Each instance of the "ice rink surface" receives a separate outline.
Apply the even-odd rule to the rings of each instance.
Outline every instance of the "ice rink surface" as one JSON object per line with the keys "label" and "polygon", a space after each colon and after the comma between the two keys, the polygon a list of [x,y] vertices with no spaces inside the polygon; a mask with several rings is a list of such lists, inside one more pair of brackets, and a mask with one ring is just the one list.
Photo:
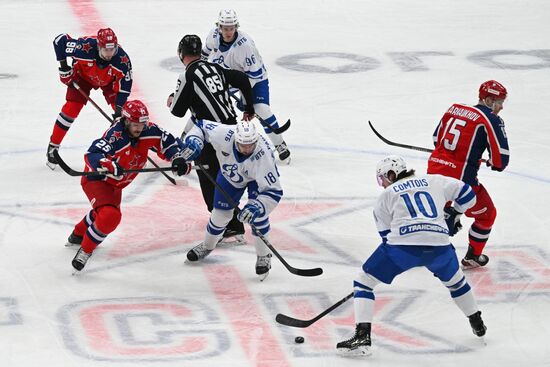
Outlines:
{"label": "ice rink surface", "polygon": [[[550,168],[549,125],[550,81],[549,1],[446,0],[328,1],[64,1],[2,0],[0,4],[2,56],[0,60],[0,170],[0,363],[3,367],[36,366],[367,366],[550,366],[550,312],[550,256],[549,239]],[[175,54],[179,39],[189,32],[205,37],[223,7],[237,10],[242,30],[253,36],[269,70],[272,108],[281,122],[291,117],[293,126],[284,136],[292,151],[292,164],[280,168],[285,197],[272,216],[272,243],[293,266],[302,268],[323,267],[324,275],[313,278],[293,276],[275,258],[269,278],[261,284],[254,273],[255,256],[252,245],[218,248],[201,265],[184,264],[185,253],[201,240],[208,217],[194,173],[173,186],[159,174],[142,174],[124,191],[122,225],[99,247],[83,273],[72,277],[70,263],[76,251],[63,246],[75,223],[90,209],[77,178],[47,168],[45,153],[54,122],[64,101],[65,87],[59,82],[52,42],[57,34],[94,35],[104,25],[113,28],[132,61],[134,74],[133,96],[146,102],[154,122],[179,135],[185,121],[172,116],[164,105],[181,69]],[[398,277],[392,285],[377,288],[377,305],[373,330],[374,355],[367,361],[343,359],[335,355],[335,344],[353,333],[352,301],[307,329],[293,329],[274,322],[278,311],[307,320],[348,294],[362,263],[380,242],[372,217],[372,204],[381,191],[374,176],[375,163],[386,154],[401,154],[419,173],[426,170],[427,154],[387,146],[373,135],[366,122],[370,119],[384,136],[402,143],[430,147],[432,130],[445,110],[454,102],[476,103],[479,83],[494,78],[505,85],[510,93],[502,112],[510,142],[511,162],[505,173],[482,168],[479,176],[496,203],[498,214],[486,251],[491,260],[486,268],[467,272],[488,328],[485,347],[472,333],[466,319],[451,300],[446,289],[425,269],[416,269]],[[86,106],[62,143],[61,154],[72,167],[82,169],[84,151],[107,127],[107,121],[90,105]],[[467,230],[452,240],[460,257],[467,251]],[[106,109],[100,92],[91,96]],[[305,344],[294,344],[297,335],[305,336]]]}

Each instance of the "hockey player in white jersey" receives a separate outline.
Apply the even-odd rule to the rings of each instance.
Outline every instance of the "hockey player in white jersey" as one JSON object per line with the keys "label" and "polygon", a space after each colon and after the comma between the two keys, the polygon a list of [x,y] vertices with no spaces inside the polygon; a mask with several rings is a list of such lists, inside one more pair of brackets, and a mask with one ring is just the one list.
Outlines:
{"label": "hockey player in white jersey", "polygon": [[[425,267],[431,272],[447,287],[454,302],[468,319],[474,334],[480,337],[485,336],[486,329],[471,289],[461,269],[454,248],[448,239],[460,229],[459,215],[475,204],[476,198],[470,186],[456,179],[439,175],[430,175],[416,176],[413,170],[407,170],[405,161],[399,156],[388,156],[377,164],[377,178],[380,185],[385,189],[376,202],[374,210],[375,222],[383,241],[363,265],[358,278],[354,280],[354,305],[356,328],[354,336],[337,344],[338,353],[344,355],[371,355],[371,325],[373,318],[375,297],[374,288],[380,283],[390,284],[396,276],[414,267]],[[455,205],[446,207],[447,203],[452,201]]]}
{"label": "hockey player in white jersey", "polygon": [[[258,131],[253,121],[240,121],[235,125],[226,125],[204,120],[197,120],[194,127],[188,132],[185,138],[185,145],[181,155],[188,161],[192,161],[199,155],[205,142],[212,144],[220,164],[220,170],[216,179],[217,184],[224,190],[225,196],[217,186],[214,195],[214,206],[206,230],[204,241],[189,251],[186,258],[190,261],[197,261],[207,256],[216,246],[221,238],[226,226],[232,218],[233,208],[231,201],[238,204],[246,188],[248,192],[248,200],[237,217],[241,222],[252,224],[254,229],[253,233],[257,259],[255,266],[255,271],[262,281],[266,278],[271,267],[271,254],[267,246],[255,232],[258,231],[267,238],[270,230],[269,215],[275,208],[281,199],[283,194],[272,146]],[[232,200],[227,200],[226,195],[230,196]]]}
{"label": "hockey player in white jersey", "polygon": [[[202,48],[202,57],[229,69],[239,70],[245,73],[249,78],[253,91],[254,107],[255,113],[269,125],[275,128],[279,127],[277,120],[270,107],[269,84],[267,71],[260,54],[252,38],[240,30],[237,15],[234,10],[220,10],[216,27],[210,31]],[[268,128],[264,129],[275,146],[280,160],[288,164],[290,160],[290,151],[281,134],[276,134]],[[242,101],[236,104],[242,110]]]}

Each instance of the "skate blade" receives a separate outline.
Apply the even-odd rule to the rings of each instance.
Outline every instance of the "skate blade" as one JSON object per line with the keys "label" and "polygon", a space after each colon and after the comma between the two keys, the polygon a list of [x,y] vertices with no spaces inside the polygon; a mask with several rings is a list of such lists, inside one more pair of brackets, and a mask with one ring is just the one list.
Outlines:
{"label": "skate blade", "polygon": [[344,348],[337,348],[337,354],[343,357],[357,358],[357,357],[361,358],[362,357],[368,357],[372,355],[372,351],[370,347],[366,346],[361,346],[357,348],[352,350],[351,350]]}
{"label": "skate blade", "polygon": [[461,262],[461,266],[462,270],[468,270],[480,268],[483,266],[479,264],[474,262],[472,263],[464,264],[464,262]]}
{"label": "skate blade", "polygon": [[247,241],[243,238],[236,238],[236,236],[232,236],[234,237],[223,238],[218,242],[217,246],[222,247],[236,246],[240,246],[247,245]]}
{"label": "skate blade", "polygon": [[284,165],[290,165],[291,161],[291,157],[289,157],[283,160],[280,160],[279,158],[279,162]]}
{"label": "skate blade", "polygon": [[68,242],[66,242],[65,247],[73,247],[80,246],[80,244],[75,244]]}
{"label": "skate blade", "polygon": [[259,278],[262,283],[268,276],[269,274],[269,272],[266,273],[258,275]]}
{"label": "skate blade", "polygon": [[51,170],[55,170],[55,169],[57,166],[57,164],[50,163],[48,160],[46,163],[47,167],[51,169]]}

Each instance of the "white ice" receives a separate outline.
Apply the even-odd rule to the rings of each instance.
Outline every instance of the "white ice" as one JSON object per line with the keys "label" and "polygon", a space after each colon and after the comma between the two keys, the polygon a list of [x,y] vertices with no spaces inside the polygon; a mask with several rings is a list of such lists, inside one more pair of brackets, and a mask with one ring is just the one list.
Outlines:
{"label": "white ice", "polygon": [[[549,235],[550,171],[549,123],[550,83],[549,3],[545,1],[477,0],[298,1],[75,1],[1,0],[0,119],[0,365],[5,366],[318,366],[441,366],[478,365],[506,367],[550,365],[549,337],[550,263]],[[202,238],[208,216],[194,174],[173,186],[160,175],[142,174],[124,191],[122,224],[95,252],[84,273],[71,277],[71,261],[75,250],[63,246],[74,225],[90,209],[77,178],[46,168],[46,149],[54,121],[64,101],[65,87],[59,82],[52,40],[57,34],[92,35],[100,26],[112,26],[133,63],[135,83],[132,97],[145,101],[156,123],[179,135],[185,120],[173,118],[163,103],[175,86],[177,72],[160,66],[165,59],[175,60],[178,41],[187,32],[204,36],[214,24],[218,11],[228,6],[237,10],[242,29],[254,37],[269,70],[273,110],[282,122],[291,117],[293,127],[284,135],[292,151],[292,165],[280,167],[285,197],[272,216],[272,242],[291,265],[302,268],[323,267],[324,275],[313,278],[293,276],[274,258],[270,276],[261,284],[254,273],[254,246],[218,248],[202,265],[184,264],[185,253]],[[391,286],[379,286],[373,333],[374,355],[367,361],[348,360],[335,356],[335,343],[352,335],[353,325],[351,301],[307,329],[293,329],[274,322],[278,312],[308,320],[352,291],[354,275],[380,241],[372,219],[372,205],[380,190],[373,175],[376,162],[386,154],[402,154],[419,173],[425,171],[427,154],[387,146],[373,135],[366,122],[370,119],[384,136],[401,143],[430,147],[434,126],[447,107],[456,102],[475,103],[480,82],[497,79],[510,90],[503,112],[511,147],[511,164],[503,174],[483,168],[479,176],[497,204],[498,216],[486,250],[491,260],[486,268],[467,272],[487,325],[486,347],[472,333],[466,319],[452,302],[446,289],[427,271],[420,268],[400,276]],[[61,154],[75,169],[82,169],[85,149],[107,128],[107,122],[91,105],[86,106],[61,145]],[[299,60],[303,70],[291,70],[277,63],[285,56],[314,52],[317,57]],[[466,252],[467,230],[453,239],[459,256]],[[412,52],[430,52],[415,63]],[[91,96],[107,109],[100,92]],[[305,336],[305,344],[294,344],[296,335]]]}

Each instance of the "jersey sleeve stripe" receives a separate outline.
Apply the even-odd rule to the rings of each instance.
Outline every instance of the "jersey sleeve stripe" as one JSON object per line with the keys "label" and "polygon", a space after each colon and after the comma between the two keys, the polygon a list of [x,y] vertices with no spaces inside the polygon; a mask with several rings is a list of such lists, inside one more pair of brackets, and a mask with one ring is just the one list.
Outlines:
{"label": "jersey sleeve stripe", "polygon": [[278,202],[281,200],[283,193],[282,191],[273,191],[269,190],[271,191],[265,191],[260,194],[270,198],[277,202]]}
{"label": "jersey sleeve stripe", "polygon": [[471,201],[475,198],[475,194],[469,185],[465,184],[458,197],[458,198],[454,201],[461,206],[463,206]]}

